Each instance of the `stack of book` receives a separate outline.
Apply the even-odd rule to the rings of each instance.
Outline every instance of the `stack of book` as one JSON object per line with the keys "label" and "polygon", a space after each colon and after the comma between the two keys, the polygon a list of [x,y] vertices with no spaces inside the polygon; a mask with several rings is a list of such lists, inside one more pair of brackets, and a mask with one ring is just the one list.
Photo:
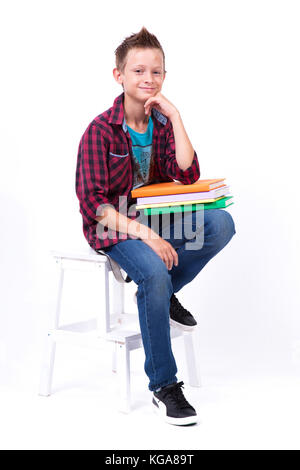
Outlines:
{"label": "stack of book", "polygon": [[199,180],[192,184],[186,185],[177,181],[151,184],[137,188],[131,191],[132,198],[137,198],[136,209],[140,210],[143,209],[145,215],[152,215],[175,212],[181,212],[212,209],[221,208],[225,208],[234,203],[232,200],[233,196],[228,196],[229,188],[224,182],[225,178],[207,179]]}

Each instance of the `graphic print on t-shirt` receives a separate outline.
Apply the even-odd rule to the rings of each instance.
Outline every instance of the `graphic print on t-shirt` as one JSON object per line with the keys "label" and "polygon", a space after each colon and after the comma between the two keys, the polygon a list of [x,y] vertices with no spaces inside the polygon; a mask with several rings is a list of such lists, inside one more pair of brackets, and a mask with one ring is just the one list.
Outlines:
{"label": "graphic print on t-shirt", "polygon": [[131,138],[132,142],[133,160],[133,170],[134,175],[133,184],[133,189],[150,183],[154,181],[154,156],[152,144],[153,126],[153,122],[150,115],[146,133],[139,133],[135,131],[127,125]]}
{"label": "graphic print on t-shirt", "polygon": [[148,184],[152,181],[153,177],[154,165],[154,156],[152,152],[152,145],[145,147],[133,146],[134,161],[133,165],[134,169],[134,176],[133,189],[143,185]]}

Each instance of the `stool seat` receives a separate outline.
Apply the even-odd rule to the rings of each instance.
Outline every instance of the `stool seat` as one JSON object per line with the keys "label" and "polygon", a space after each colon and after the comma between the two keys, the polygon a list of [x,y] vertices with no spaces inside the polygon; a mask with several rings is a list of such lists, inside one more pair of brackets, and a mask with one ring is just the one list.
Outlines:
{"label": "stool seat", "polygon": [[79,251],[63,251],[51,250],[50,252],[54,258],[62,258],[76,260],[76,259],[84,261],[99,262],[101,262],[106,263],[108,260],[106,256],[102,256],[98,254],[95,250],[90,247],[89,247],[85,250],[83,249]]}
{"label": "stool seat", "polygon": [[[45,342],[45,348],[41,368],[41,372],[39,394],[43,396],[49,396],[51,392],[56,347],[56,343],[60,342],[96,348],[103,347],[106,343],[112,347],[112,371],[116,372],[118,385],[118,409],[123,412],[129,413],[131,400],[130,389],[130,351],[143,347],[139,323],[138,311],[130,313],[124,312],[124,287],[127,282],[119,265],[106,254],[99,253],[89,247],[85,250],[53,250],[49,253],[55,259],[58,270],[58,287],[56,303],[56,309],[51,316]],[[65,325],[60,325],[60,314],[65,271],[69,269],[80,271],[92,271],[100,275],[99,280],[102,284],[104,292],[102,309],[98,312],[97,318]],[[195,336],[193,331],[186,332],[171,326],[170,331],[171,338],[183,337],[190,386],[201,386],[198,356],[195,352]],[[112,302],[110,302],[110,291],[112,291]]]}
{"label": "stool seat", "polygon": [[118,264],[118,263],[109,256],[106,252],[102,250],[96,251],[90,247],[85,250],[77,251],[58,251],[52,250],[51,253],[56,259],[60,259],[77,260],[90,262],[105,263],[109,262],[109,266],[108,270],[113,272],[115,279],[119,282],[131,282],[131,278],[125,272]]}

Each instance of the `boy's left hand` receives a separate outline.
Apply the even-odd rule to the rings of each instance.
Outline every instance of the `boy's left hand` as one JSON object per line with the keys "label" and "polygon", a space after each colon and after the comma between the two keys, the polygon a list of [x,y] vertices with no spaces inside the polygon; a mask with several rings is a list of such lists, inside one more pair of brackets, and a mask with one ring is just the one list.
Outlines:
{"label": "boy's left hand", "polygon": [[153,106],[155,108],[171,120],[173,116],[179,114],[178,110],[177,109],[166,97],[161,94],[161,92],[158,92],[157,94],[149,98],[144,104],[145,109],[145,113],[146,115],[151,114],[151,110]]}

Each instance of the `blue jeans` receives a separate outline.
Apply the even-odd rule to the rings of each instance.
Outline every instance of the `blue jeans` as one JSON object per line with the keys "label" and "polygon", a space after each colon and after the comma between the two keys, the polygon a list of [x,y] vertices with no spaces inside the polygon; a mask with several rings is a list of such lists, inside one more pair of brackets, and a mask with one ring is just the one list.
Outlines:
{"label": "blue jeans", "polygon": [[[176,382],[177,366],[172,352],[169,319],[170,300],[172,293],[176,293],[184,286],[192,281],[208,262],[212,258],[227,245],[235,233],[235,226],[231,215],[223,209],[211,209],[183,214],[177,213],[170,216],[169,223],[164,224],[161,216],[157,216],[153,226],[153,217],[144,216],[145,220],[141,222],[149,226],[173,246],[178,255],[178,266],[173,266],[171,270],[167,269],[166,265],[153,249],[147,245],[140,239],[130,239],[124,240],[105,249],[106,253],[113,258],[138,286],[137,299],[140,326],[145,355],[145,371],[149,379],[149,390],[153,391],[160,387]],[[191,246],[194,242],[196,249],[186,248]],[[184,233],[189,228],[188,238]]]}

